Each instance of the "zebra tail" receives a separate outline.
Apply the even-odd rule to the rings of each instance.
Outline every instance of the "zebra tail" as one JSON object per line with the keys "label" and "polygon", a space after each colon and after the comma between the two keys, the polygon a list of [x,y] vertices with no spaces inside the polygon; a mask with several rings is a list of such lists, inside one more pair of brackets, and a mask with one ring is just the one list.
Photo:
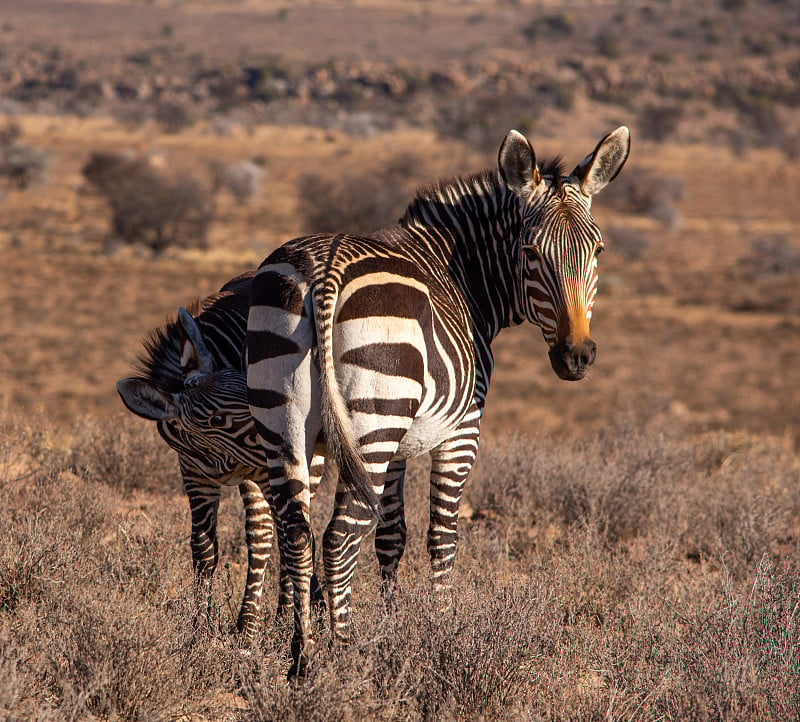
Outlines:
{"label": "zebra tail", "polygon": [[333,354],[333,317],[339,290],[334,280],[327,278],[315,286],[313,291],[314,309],[320,369],[322,419],[328,452],[336,462],[340,477],[357,500],[369,509],[374,518],[378,518],[380,513],[370,476],[366,469],[356,441],[349,410],[336,378]]}

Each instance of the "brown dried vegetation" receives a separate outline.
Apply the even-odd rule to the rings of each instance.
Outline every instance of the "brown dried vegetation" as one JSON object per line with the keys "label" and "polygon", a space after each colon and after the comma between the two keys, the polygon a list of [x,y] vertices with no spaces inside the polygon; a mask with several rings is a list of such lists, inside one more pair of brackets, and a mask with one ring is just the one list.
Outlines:
{"label": "brown dried vegetation", "polygon": [[[161,718],[342,720],[363,719],[792,719],[800,713],[796,676],[800,658],[800,455],[789,440],[718,433],[686,440],[667,431],[622,425],[579,443],[565,444],[544,436],[486,441],[467,489],[453,592],[445,612],[429,594],[425,543],[427,493],[424,462],[412,465],[408,482],[409,543],[395,613],[385,614],[370,539],[365,541],[356,588],[356,636],[351,648],[328,650],[325,633],[309,679],[301,686],[286,686],[288,624],[272,624],[276,568],[268,576],[264,628],[251,655],[242,655],[228,634],[243,580],[244,549],[240,505],[232,495],[224,501],[220,525],[223,563],[215,588],[215,631],[195,633],[192,626],[192,582],[187,540],[188,518],[182,496],[168,481],[175,470],[154,435],[145,443],[137,424],[121,425],[115,464],[91,467],[75,461],[108,443],[104,429],[86,422],[77,435],[62,436],[6,415],[0,434],[0,462],[3,466],[0,555],[0,708],[10,719]],[[131,467],[165,481],[163,487],[130,488]],[[315,511],[317,528],[323,523],[332,490],[326,489]]]}
{"label": "brown dried vegetation", "polygon": [[[800,620],[800,323],[799,268],[800,27],[793,2],[576,3],[569,11],[528,3],[227,2],[75,3],[33,0],[7,5],[0,32],[0,111],[13,118],[0,126],[0,530],[0,716],[11,719],[353,720],[560,719],[784,720],[799,718]],[[367,230],[395,221],[418,183],[492,164],[500,141],[511,126],[527,132],[541,157],[558,152],[575,163],[603,131],[630,123],[634,149],[624,173],[593,205],[606,241],[592,331],[601,353],[587,381],[572,386],[553,379],[539,331],[526,327],[503,332],[495,344],[496,367],[483,424],[485,443],[466,492],[452,599],[443,613],[428,593],[425,462],[411,465],[408,482],[409,544],[395,614],[384,614],[371,540],[365,542],[355,593],[356,640],[348,650],[321,649],[305,686],[285,686],[289,624],[272,625],[276,568],[267,581],[265,626],[250,657],[227,635],[240,600],[246,556],[239,500],[225,497],[219,522],[222,563],[215,579],[213,633],[194,633],[188,511],[173,458],[149,424],[121,414],[113,381],[129,373],[143,335],[176,309],[256,264],[281,241],[308,230]],[[87,194],[83,169],[94,155],[134,163]],[[313,508],[318,531],[330,512],[329,488]],[[109,215],[116,232],[130,242],[109,245]]]}

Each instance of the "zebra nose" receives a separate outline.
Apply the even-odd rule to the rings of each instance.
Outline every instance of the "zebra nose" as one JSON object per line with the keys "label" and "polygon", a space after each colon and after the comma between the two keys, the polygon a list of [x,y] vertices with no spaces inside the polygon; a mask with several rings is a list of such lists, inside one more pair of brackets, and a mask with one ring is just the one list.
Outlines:
{"label": "zebra nose", "polygon": [[561,379],[568,380],[579,380],[584,377],[589,367],[595,362],[597,345],[592,339],[588,338],[576,344],[570,337],[551,348],[549,354],[552,368]]}

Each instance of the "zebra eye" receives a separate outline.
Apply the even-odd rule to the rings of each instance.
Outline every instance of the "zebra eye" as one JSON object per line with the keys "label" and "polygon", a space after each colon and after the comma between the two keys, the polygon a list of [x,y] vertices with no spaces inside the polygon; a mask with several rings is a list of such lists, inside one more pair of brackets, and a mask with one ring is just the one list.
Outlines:
{"label": "zebra eye", "polygon": [[523,245],[523,251],[525,259],[528,263],[534,263],[538,258],[540,254],[539,248],[534,245]]}
{"label": "zebra eye", "polygon": [[599,256],[603,251],[605,247],[601,244],[597,244],[594,253],[595,257]]}
{"label": "zebra eye", "polygon": [[222,414],[215,414],[208,419],[208,426],[215,428],[221,428],[225,426],[226,422],[226,417]]}

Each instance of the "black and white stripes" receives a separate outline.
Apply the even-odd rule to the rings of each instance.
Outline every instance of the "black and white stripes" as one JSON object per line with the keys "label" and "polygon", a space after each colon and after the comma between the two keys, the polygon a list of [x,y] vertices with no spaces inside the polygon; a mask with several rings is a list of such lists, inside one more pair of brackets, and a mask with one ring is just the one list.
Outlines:
{"label": "black and white stripes", "polygon": [[597,254],[602,239],[590,213],[591,197],[615,177],[628,157],[629,133],[624,126],[605,137],[568,177],[554,164],[538,164],[526,138],[512,130],[500,148],[499,171],[453,179],[420,192],[398,226],[366,236],[316,235],[290,241],[265,260],[253,279],[248,324],[247,388],[251,410],[263,448],[271,493],[285,533],[284,554],[294,588],[295,629],[292,674],[302,674],[313,651],[309,594],[312,565],[309,462],[323,439],[340,472],[334,512],[322,543],[333,636],[341,641],[348,638],[351,583],[361,538],[373,522],[377,506],[380,538],[376,543],[386,586],[390,590],[405,543],[402,501],[405,458],[431,453],[431,506],[428,544],[435,588],[446,589],[455,554],[457,513],[463,486],[478,450],[479,424],[492,370],[491,341],[501,329],[527,320],[542,327],[554,371],[563,379],[582,379],[595,357],[595,346],[589,335],[589,321],[597,285]]}
{"label": "black and white stripes", "polygon": [[[243,356],[252,272],[230,280],[218,293],[203,300],[191,315],[181,308],[179,319],[155,330],[146,340],[137,376],[118,381],[117,387],[124,404],[137,415],[156,421],[160,436],[177,452],[183,483],[191,510],[191,550],[197,585],[197,604],[200,615],[206,617],[210,601],[211,580],[218,563],[216,523],[223,485],[237,485],[244,505],[248,564],[246,586],[236,625],[243,644],[249,644],[257,627],[265,568],[270,554],[274,533],[272,514],[264,488],[255,482],[265,480],[263,450],[248,408]],[[291,584],[282,563],[278,609],[291,605]],[[323,472],[323,458],[317,457],[310,468],[311,478],[317,483]],[[321,591],[315,582],[314,595],[321,598]]]}

